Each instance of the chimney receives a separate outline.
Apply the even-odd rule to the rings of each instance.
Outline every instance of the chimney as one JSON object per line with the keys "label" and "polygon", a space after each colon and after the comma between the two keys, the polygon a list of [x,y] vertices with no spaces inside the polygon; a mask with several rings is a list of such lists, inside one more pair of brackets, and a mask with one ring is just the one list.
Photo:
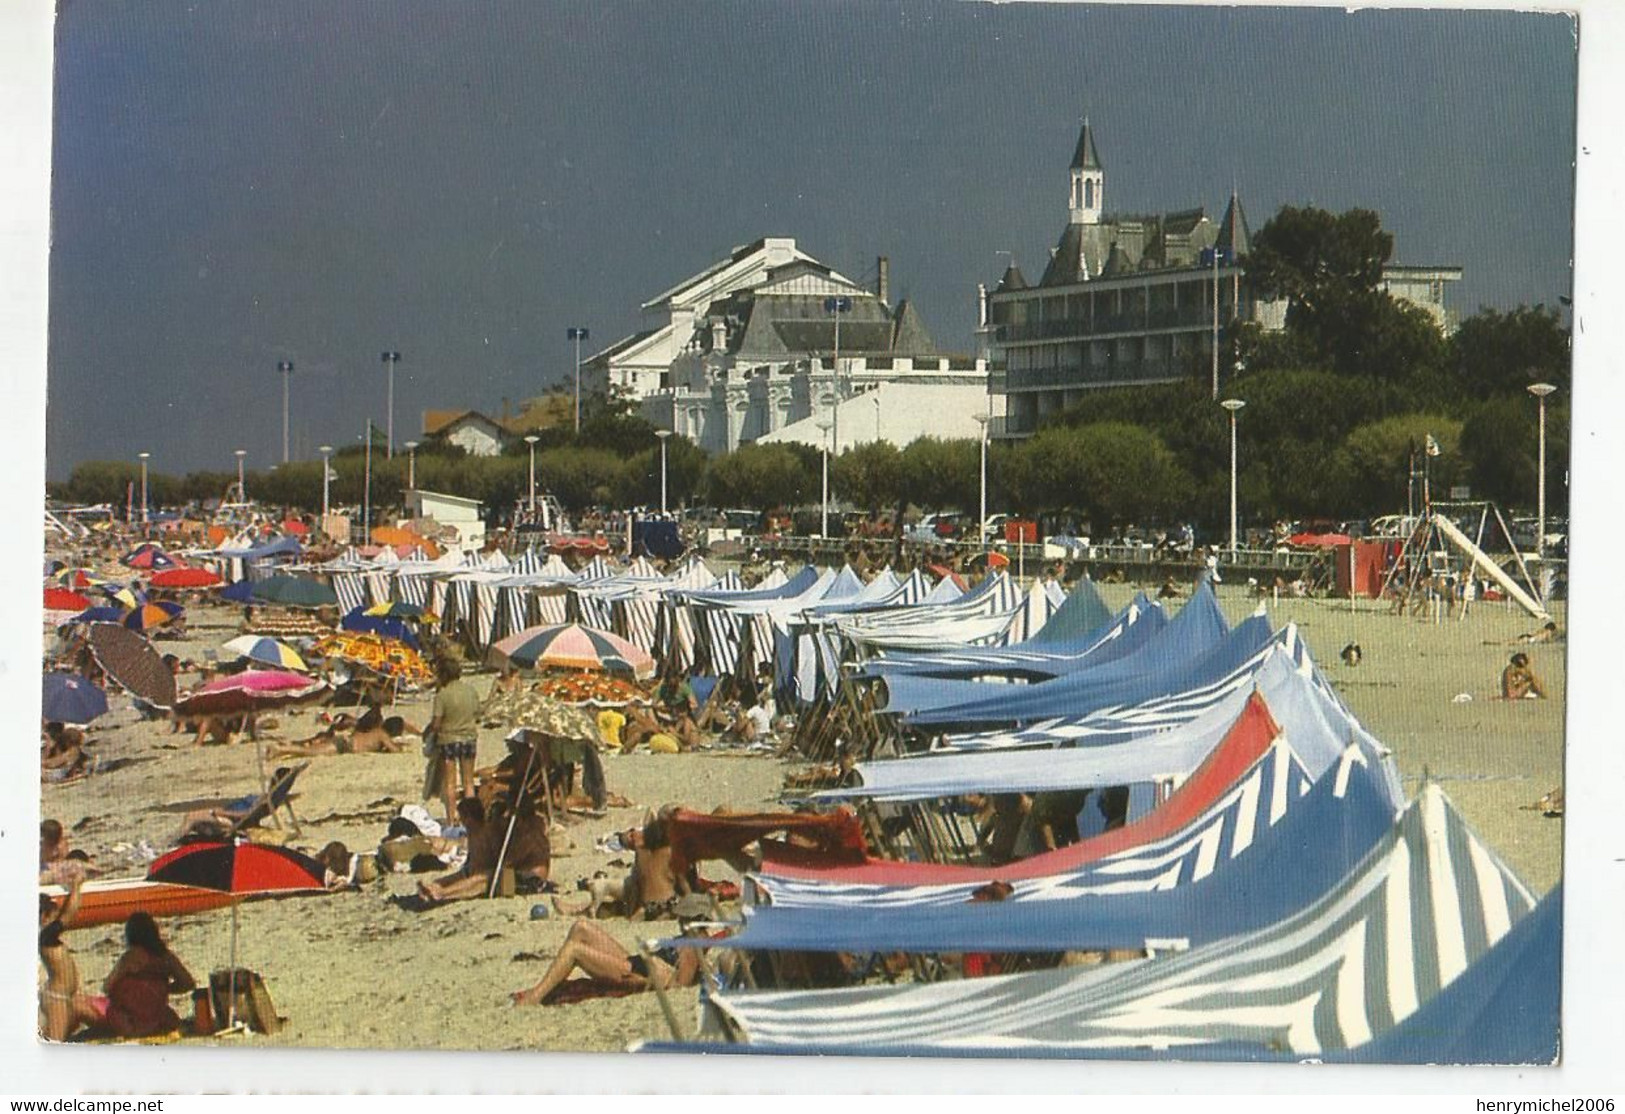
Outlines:
{"label": "chimney", "polygon": [[889,258],[882,255],[877,258],[877,296],[883,304],[889,305]]}

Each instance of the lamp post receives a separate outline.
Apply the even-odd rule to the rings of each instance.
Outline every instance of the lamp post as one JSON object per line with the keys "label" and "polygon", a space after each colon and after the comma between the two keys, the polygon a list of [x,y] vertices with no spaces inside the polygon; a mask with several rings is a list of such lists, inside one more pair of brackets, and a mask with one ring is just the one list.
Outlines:
{"label": "lamp post", "polygon": [[277,369],[282,375],[283,382],[282,415],[282,463],[289,463],[289,385],[294,366],[293,362],[286,360],[278,362]]}
{"label": "lamp post", "polygon": [[365,444],[364,488],[363,511],[363,544],[370,544],[370,495],[373,431],[372,423],[369,418],[363,439]]}
{"label": "lamp post", "polygon": [[829,439],[833,424],[829,418],[819,419],[816,424],[823,434],[822,455],[822,505],[820,538],[828,538],[829,515]]}
{"label": "lamp post", "polygon": [[321,445],[318,451],[322,454],[323,470],[322,493],[322,513],[324,524],[323,529],[325,533],[325,520],[329,517],[330,507],[329,497],[331,473],[329,459],[333,450],[331,445]]}
{"label": "lamp post", "polygon": [[879,396],[879,390],[877,387],[870,396],[875,408],[875,434],[874,439],[875,443],[881,442],[881,404]]}
{"label": "lamp post", "polygon": [[415,491],[415,450],[420,443],[412,439],[403,443],[409,454],[408,477],[408,491]]}
{"label": "lamp post", "polygon": [[1219,317],[1219,249],[1216,241],[1213,248],[1211,347],[1212,398],[1217,401],[1219,396],[1219,358],[1218,347],[1219,329],[1218,325]]}
{"label": "lamp post", "polygon": [[238,489],[238,503],[247,503],[244,479],[244,460],[247,450],[239,449],[233,451],[237,461]]}
{"label": "lamp post", "polygon": [[383,351],[380,357],[387,369],[386,432],[386,458],[392,459],[393,451],[393,418],[394,374],[395,366],[401,359],[401,353],[394,351]]}
{"label": "lamp post", "polygon": [[853,304],[851,298],[846,296],[832,296],[825,299],[824,305],[825,311],[834,316],[834,336],[832,365],[832,380],[833,384],[831,413],[832,441],[831,451],[838,450],[839,435],[838,430],[838,409],[840,402],[840,371],[839,356],[840,324],[841,314],[850,312]]}
{"label": "lamp post", "polygon": [[1528,386],[1529,392],[1537,398],[1538,408],[1537,511],[1537,541],[1536,550],[1537,558],[1543,560],[1546,517],[1546,397],[1557,389],[1552,383],[1538,382]]}
{"label": "lamp post", "polygon": [[657,430],[656,435],[659,440],[660,452],[660,504],[662,516],[666,516],[668,512],[667,457],[667,442],[674,432],[670,430]]}
{"label": "lamp post", "polygon": [[1237,469],[1237,412],[1247,404],[1241,399],[1225,399],[1219,403],[1230,414],[1230,550],[1233,557],[1238,549]]}
{"label": "lamp post", "polygon": [[590,339],[589,328],[572,326],[567,329],[567,339],[574,341],[575,386],[574,397],[574,431],[579,435],[581,427],[581,342]]}
{"label": "lamp post", "polygon": [[139,453],[141,482],[141,521],[144,529],[149,522],[148,503],[148,463],[151,453],[143,451]]}
{"label": "lamp post", "polygon": [[978,541],[980,546],[985,547],[987,543],[986,527],[987,519],[987,471],[988,449],[988,430],[991,414],[977,414],[972,416],[980,428],[979,439],[980,455]]}
{"label": "lamp post", "polygon": [[535,450],[535,446],[540,437],[533,434],[523,437],[529,448],[528,502],[530,515],[534,519],[536,508]]}

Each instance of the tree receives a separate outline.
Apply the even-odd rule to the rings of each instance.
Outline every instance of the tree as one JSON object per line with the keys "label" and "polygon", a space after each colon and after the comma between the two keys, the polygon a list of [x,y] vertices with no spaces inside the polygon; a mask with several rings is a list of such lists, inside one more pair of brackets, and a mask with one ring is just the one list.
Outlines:
{"label": "tree", "polygon": [[750,444],[712,461],[706,481],[709,500],[718,506],[730,505],[760,510],[799,505],[818,495],[818,481],[791,446],[782,444],[760,445]]}
{"label": "tree", "polygon": [[927,436],[910,443],[900,454],[902,490],[911,501],[922,508],[934,510],[953,508],[973,511],[978,507],[980,495],[980,442],[972,439],[945,440]]}
{"label": "tree", "polygon": [[[1467,471],[1459,450],[1463,423],[1439,414],[1410,413],[1393,416],[1362,425],[1350,433],[1335,461],[1345,489],[1341,504],[1352,513],[1367,514],[1390,513],[1403,505],[1413,455],[1420,469],[1425,463],[1435,497],[1444,498],[1450,486],[1461,481]],[[1430,436],[1438,446],[1438,454],[1424,460]]]}
{"label": "tree", "polygon": [[831,486],[843,499],[872,513],[897,505],[905,496],[903,481],[903,454],[890,442],[871,442],[849,450],[831,462]]}
{"label": "tree", "polygon": [[1506,313],[1487,308],[1462,321],[1448,345],[1448,364],[1458,389],[1480,399],[1496,394],[1523,392],[1529,384],[1544,380],[1566,389],[1570,382],[1570,337],[1557,312],[1540,305],[1519,307]]}
{"label": "tree", "polygon": [[1194,492],[1194,482],[1157,435],[1132,423],[1099,422],[1072,428],[1054,428],[1040,432],[1017,450],[1022,459],[1018,469],[1027,482],[1026,503],[1049,510],[1073,510],[1087,514],[1096,530],[1125,522],[1164,518],[1187,509]]}
{"label": "tree", "polygon": [[[676,507],[692,499],[702,485],[709,462],[709,454],[686,438],[672,435],[666,441],[667,503],[669,507]],[[656,507],[660,501],[660,451],[657,445],[631,456],[624,462],[620,490],[621,502]]]}
{"label": "tree", "polygon": [[[1533,399],[1526,395],[1494,398],[1481,403],[1462,425],[1460,448],[1474,494],[1511,507],[1531,507],[1537,502],[1538,410]],[[1547,402],[1547,476],[1548,510],[1552,513],[1565,514],[1567,500],[1566,474],[1569,449],[1569,415],[1567,406],[1555,406]]]}

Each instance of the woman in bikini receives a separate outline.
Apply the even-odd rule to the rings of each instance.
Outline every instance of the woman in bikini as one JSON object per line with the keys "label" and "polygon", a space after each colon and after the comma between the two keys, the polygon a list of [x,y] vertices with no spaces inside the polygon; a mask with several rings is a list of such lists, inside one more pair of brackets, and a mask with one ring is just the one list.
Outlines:
{"label": "woman in bikini", "polygon": [[693,986],[698,982],[701,970],[699,951],[693,948],[665,949],[647,958],[632,954],[611,935],[591,921],[582,919],[573,924],[558,954],[541,980],[531,988],[515,992],[510,996],[515,1005],[542,1004],[578,969],[590,978],[611,983],[625,992]]}
{"label": "woman in bikini", "polygon": [[190,993],[197,985],[195,978],[162,940],[156,922],[146,912],[136,912],[126,921],[125,935],[128,947],[106,980],[105,987],[108,998],[107,1021],[116,1035],[129,1038],[151,1037],[179,1031],[182,1021],[167,1001],[171,995]]}
{"label": "woman in bikini", "polygon": [[104,1019],[96,1000],[80,991],[80,974],[71,951],[61,938],[64,929],[77,913],[80,905],[82,880],[76,879],[69,884],[67,899],[60,908],[46,895],[40,895],[38,953],[47,978],[40,991],[41,1038],[51,1041],[64,1041],[80,1027],[100,1024]]}

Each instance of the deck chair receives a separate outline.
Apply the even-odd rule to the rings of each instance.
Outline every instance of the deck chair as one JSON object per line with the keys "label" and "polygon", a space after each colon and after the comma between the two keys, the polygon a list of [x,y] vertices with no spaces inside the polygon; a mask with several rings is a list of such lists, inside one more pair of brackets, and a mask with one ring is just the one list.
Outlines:
{"label": "deck chair", "polygon": [[274,819],[278,809],[286,810],[294,835],[300,834],[300,826],[291,804],[292,789],[299,775],[310,765],[308,761],[286,769],[278,776],[272,776],[267,790],[229,830],[228,838],[233,839],[245,833],[247,829],[256,827],[268,819]]}

